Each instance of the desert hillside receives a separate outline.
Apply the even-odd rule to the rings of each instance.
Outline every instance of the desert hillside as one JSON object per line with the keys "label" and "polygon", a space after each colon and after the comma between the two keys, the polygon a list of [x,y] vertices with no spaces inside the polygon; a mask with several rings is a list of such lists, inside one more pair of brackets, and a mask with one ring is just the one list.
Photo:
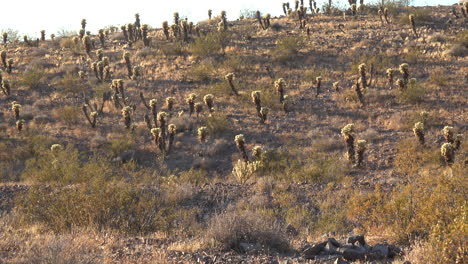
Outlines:
{"label": "desert hillside", "polygon": [[158,25],[147,25],[139,15],[122,26],[110,26],[91,33],[86,28],[92,17],[77,22],[76,31],[51,34],[45,28],[38,39],[20,35],[14,30],[1,31],[0,55],[0,263],[439,263],[467,263],[467,239],[468,148],[464,140],[468,126],[468,3],[453,6],[409,7],[396,4],[351,6],[346,10],[297,1],[277,6],[285,14],[277,18],[260,12],[243,12],[239,19],[230,22],[222,10],[207,10],[207,20],[195,23],[175,13],[174,20]]}

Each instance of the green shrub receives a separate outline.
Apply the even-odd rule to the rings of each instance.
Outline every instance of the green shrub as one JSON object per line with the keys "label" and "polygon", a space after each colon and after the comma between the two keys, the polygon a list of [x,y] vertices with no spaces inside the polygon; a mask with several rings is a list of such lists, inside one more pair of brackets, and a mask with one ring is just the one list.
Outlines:
{"label": "green shrub", "polygon": [[218,113],[214,113],[206,118],[206,126],[209,131],[210,135],[219,135],[224,133],[230,130],[231,129],[231,125],[225,114]]}
{"label": "green shrub", "polygon": [[[429,24],[433,22],[433,16],[431,12],[431,11],[423,9],[418,8],[411,11],[410,13],[414,15],[414,17],[416,25],[427,24]],[[401,17],[398,23],[402,25],[410,25],[409,17],[409,13],[405,14],[404,12]]]}
{"label": "green shrub", "polygon": [[81,79],[77,78],[79,77],[71,74],[66,74],[63,78],[59,78],[53,82],[53,84],[56,88],[57,92],[65,96],[71,96],[75,97],[82,93],[84,90],[84,84]]}
{"label": "green shrub", "polygon": [[61,107],[55,108],[53,110],[53,116],[57,119],[70,127],[79,123],[82,119],[82,115],[81,110],[79,107],[69,106],[65,106]]}
{"label": "green shrub", "polygon": [[398,97],[400,101],[407,103],[414,104],[422,102],[424,97],[426,93],[426,90],[423,85],[420,84],[416,82],[416,83],[407,85],[407,88],[402,91],[401,92]]}
{"label": "green shrub", "polygon": [[184,43],[177,41],[178,42],[170,43],[164,43],[158,46],[159,51],[165,56],[167,57],[174,56],[180,56],[184,55],[185,51],[185,47]]}
{"label": "green shrub", "polygon": [[190,46],[190,50],[194,56],[201,59],[214,56],[220,54],[223,50],[227,43],[229,38],[228,33],[224,32],[213,32],[199,38],[193,43]]}
{"label": "green shrub", "polygon": [[210,80],[214,70],[213,64],[209,62],[205,62],[203,63],[197,64],[193,66],[192,67],[187,73],[187,78],[188,78],[193,81],[204,82],[206,82]]}
{"label": "green shrub", "polygon": [[42,67],[36,66],[29,69],[28,69],[21,75],[20,84],[28,87],[28,89],[32,89],[32,90],[40,88],[44,78],[44,70]]}
{"label": "green shrub", "polygon": [[280,36],[276,42],[276,46],[273,52],[274,57],[280,62],[285,62],[289,61],[293,59],[298,55],[300,50],[305,44],[303,37],[299,36]]}

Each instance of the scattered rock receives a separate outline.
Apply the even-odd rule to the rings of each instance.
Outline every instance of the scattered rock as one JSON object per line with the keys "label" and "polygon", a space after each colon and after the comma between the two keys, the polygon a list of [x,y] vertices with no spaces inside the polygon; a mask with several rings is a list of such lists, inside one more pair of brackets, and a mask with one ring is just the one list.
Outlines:
{"label": "scattered rock", "polygon": [[320,254],[320,252],[324,250],[327,243],[328,242],[324,242],[320,243],[317,243],[310,247],[307,247],[302,253],[303,257],[307,259],[313,259],[315,256]]}

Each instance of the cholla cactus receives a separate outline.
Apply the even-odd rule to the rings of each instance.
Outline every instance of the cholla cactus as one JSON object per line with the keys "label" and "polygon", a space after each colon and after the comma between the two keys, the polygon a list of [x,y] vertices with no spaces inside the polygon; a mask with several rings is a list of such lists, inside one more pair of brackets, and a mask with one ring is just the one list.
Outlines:
{"label": "cholla cactus", "polygon": [[415,34],[416,37],[418,37],[417,31],[416,28],[415,19],[413,14],[410,14],[409,16],[409,20],[414,34]]}
{"label": "cholla cactus", "polygon": [[423,145],[425,144],[424,131],[424,124],[422,122],[419,122],[415,123],[413,130],[414,133],[421,145]]}
{"label": "cholla cactus", "polygon": [[91,40],[89,36],[84,36],[82,40],[84,48],[85,48],[86,53],[90,56],[91,50]]}
{"label": "cholla cactus", "polygon": [[447,143],[454,143],[454,128],[450,126],[446,126],[443,128],[443,132],[444,138],[445,138]]}
{"label": "cholla cactus", "polygon": [[126,64],[128,74],[128,78],[130,78],[130,80],[133,74],[133,70],[130,59],[130,53],[128,51],[124,51],[123,56],[123,58]]}
{"label": "cholla cactus", "polygon": [[169,40],[169,26],[167,21],[164,21],[162,24],[163,32],[166,38],[166,40]]}
{"label": "cholla cactus", "polygon": [[286,15],[287,17],[288,13],[287,3],[283,3],[282,6],[285,17]]}
{"label": "cholla cactus", "polygon": [[245,184],[255,173],[258,169],[260,162],[256,161],[252,162],[248,162],[240,160],[238,160],[236,164],[233,167],[232,173],[233,175],[237,180],[240,184]]}
{"label": "cholla cactus", "polygon": [[290,111],[291,100],[289,96],[287,95],[285,95],[283,99],[282,105],[283,107],[283,111],[286,113]]}
{"label": "cholla cactus", "polygon": [[26,121],[22,119],[17,121],[16,122],[16,127],[19,133],[20,132],[21,132],[23,128],[25,122]]}
{"label": "cholla cactus", "polygon": [[64,150],[63,146],[59,144],[53,144],[50,149],[53,155],[56,156],[62,151]]}
{"label": "cholla cactus", "polygon": [[454,146],[455,150],[459,150],[461,146],[461,143],[463,139],[463,134],[457,134],[455,138]]}
{"label": "cholla cactus", "polygon": [[177,13],[176,11],[173,15],[174,23],[175,25],[179,25],[179,19],[180,19],[178,11]]}
{"label": "cholla cactus", "polygon": [[233,83],[233,81],[235,77],[233,73],[229,73],[225,75],[225,79],[228,83],[231,89],[237,97],[239,95]]}
{"label": "cholla cactus", "polygon": [[0,53],[0,57],[3,65],[5,69],[6,67],[7,69],[7,54],[6,50],[2,50]]}
{"label": "cholla cactus", "polygon": [[104,65],[102,61],[99,61],[96,65],[99,75],[98,81],[102,82],[104,78]]}
{"label": "cholla cactus", "polygon": [[384,18],[387,24],[390,24],[388,17],[388,8],[384,8],[383,12]]}
{"label": "cholla cactus", "polygon": [[223,30],[219,30],[219,26],[218,28],[218,31],[226,31],[228,27],[227,19],[226,15],[226,11],[222,10],[220,15],[221,19],[221,24],[220,22],[222,29]]}
{"label": "cholla cactus", "polygon": [[362,89],[366,89],[367,88],[367,84],[366,69],[366,65],[363,63],[359,65],[358,70],[359,68],[360,82],[362,86]]}
{"label": "cholla cactus", "polygon": [[283,78],[279,78],[274,84],[278,93],[279,93],[280,97],[279,96],[280,103],[283,103],[284,99],[284,90],[286,86],[286,83],[284,79]]}
{"label": "cholla cactus", "polygon": [[157,128],[157,101],[156,99],[152,99],[149,101],[149,105],[151,112],[155,128],[156,126]]}
{"label": "cholla cactus", "polygon": [[213,111],[214,103],[214,95],[210,94],[206,94],[208,95],[205,95],[203,99],[205,104],[207,107],[210,113],[214,112]]}
{"label": "cholla cactus", "polygon": [[100,80],[99,75],[99,71],[97,66],[97,62],[93,62],[91,65],[91,67],[94,73],[96,78],[99,80]]}
{"label": "cholla cactus", "polygon": [[356,4],[352,4],[351,7],[351,11],[353,16],[355,17],[357,13],[357,9]]}
{"label": "cholla cactus", "polygon": [[197,97],[197,95],[193,93],[191,94],[190,94],[186,100],[186,101],[189,105],[189,115],[190,117],[193,113],[195,109],[194,108],[195,104],[195,100]]}
{"label": "cholla cactus", "polygon": [[261,108],[261,92],[257,90],[258,91],[253,91],[251,94],[252,100],[255,105],[256,105],[256,109],[258,116],[262,117],[260,112]]}
{"label": "cholla cactus", "polygon": [[4,94],[8,96],[9,95],[11,94],[11,88],[10,84],[8,80],[2,80],[1,87]]}
{"label": "cholla cactus", "polygon": [[105,48],[105,36],[104,31],[103,29],[99,29],[98,34],[98,35],[101,45],[102,48]]}
{"label": "cholla cactus", "polygon": [[22,106],[15,101],[13,102],[12,103],[12,110],[15,116],[15,120],[18,121],[20,118],[20,111],[22,107]]}
{"label": "cholla cactus", "polygon": [[23,38],[24,43],[28,46],[31,46],[31,43],[30,43],[27,35],[24,35]]}
{"label": "cholla cactus", "polygon": [[265,29],[264,25],[263,24],[261,15],[260,11],[257,10],[255,13],[255,17],[257,20],[261,29]]}
{"label": "cholla cactus", "polygon": [[454,162],[454,155],[455,157],[454,146],[450,143],[444,143],[441,147],[441,154],[444,158],[448,166],[451,166]]}
{"label": "cholla cactus", "polygon": [[134,66],[132,70],[132,72],[131,79],[137,81],[138,81],[141,76],[141,67],[139,66]]}
{"label": "cholla cactus", "polygon": [[7,32],[3,32],[2,35],[3,40],[3,44],[5,44],[6,46],[8,39],[8,33]]}
{"label": "cholla cactus", "polygon": [[423,124],[427,124],[427,121],[429,117],[429,113],[426,111],[421,111],[420,114],[421,119]]}
{"label": "cholla cactus", "polygon": [[123,34],[126,41],[126,42],[130,43],[130,41],[126,26],[124,25],[123,25],[119,28],[122,30],[122,34]]}
{"label": "cholla cactus", "polygon": [[167,152],[168,154],[171,150],[172,149],[175,138],[175,136],[177,129],[175,125],[173,124],[169,124],[168,127],[168,136],[169,134],[168,143],[168,148]]}
{"label": "cholla cactus", "polygon": [[128,36],[130,44],[134,42],[135,42],[135,31],[134,27],[132,23],[128,23],[126,27],[127,27]]}
{"label": "cholla cactus", "polygon": [[87,23],[86,19],[82,19],[81,22],[81,27],[84,31],[86,28]]}
{"label": "cholla cactus", "polygon": [[201,127],[200,127],[197,132],[198,132],[198,138],[201,143],[205,143],[206,141],[207,131],[208,131],[207,127],[203,127],[205,126]]}
{"label": "cholla cactus", "polygon": [[362,164],[364,159],[364,153],[366,149],[367,141],[365,140],[358,140],[357,142],[357,146],[356,150],[358,158],[357,160],[357,164],[356,164],[359,168]]}
{"label": "cholla cactus", "polygon": [[153,139],[153,141],[158,148],[162,151],[163,150],[161,136],[161,129],[159,128],[152,128],[150,131],[152,135]]}
{"label": "cholla cactus", "polygon": [[141,32],[144,46],[147,47],[151,46],[150,45],[151,38],[148,37],[148,26],[147,24],[143,24],[141,27]]}
{"label": "cholla cactus", "polygon": [[390,89],[393,87],[394,70],[390,68],[386,70],[386,72],[387,76]]}
{"label": "cholla cactus", "polygon": [[269,108],[267,107],[261,107],[260,111],[261,123],[265,123],[267,119],[267,116],[269,112]]}
{"label": "cholla cactus", "polygon": [[347,157],[350,162],[354,164],[355,162],[355,158],[354,139],[354,135],[353,137],[354,129],[354,124],[347,124],[341,131],[341,133],[346,143],[347,147]]}
{"label": "cholla cactus", "polygon": [[399,66],[399,70],[403,77],[403,80],[405,85],[408,84],[409,78],[409,65],[406,63],[404,63]]}
{"label": "cholla cactus", "polygon": [[255,146],[252,150],[252,155],[257,161],[261,161],[263,152],[263,150],[261,146]]}
{"label": "cholla cactus", "polygon": [[361,88],[360,87],[360,81],[359,81],[360,79],[359,78],[353,86],[353,88],[355,91],[359,101],[360,101],[361,105],[364,106],[365,104]]}
{"label": "cholla cactus", "polygon": [[124,120],[125,127],[128,129],[131,127],[132,120],[131,119],[131,114],[132,108],[128,106],[125,106],[122,110],[122,116]]}
{"label": "cholla cactus", "polygon": [[210,21],[212,18],[212,10],[210,9],[208,11],[208,15]]}
{"label": "cholla cactus", "polygon": [[322,78],[323,77],[319,76],[317,77],[316,78],[316,97],[318,97],[320,92]]}
{"label": "cholla cactus", "polygon": [[12,72],[13,63],[13,59],[11,58],[7,60],[7,65],[6,69],[7,73],[11,74],[10,73]]}
{"label": "cholla cactus", "polygon": [[76,42],[74,37],[74,41],[76,45],[80,39],[81,41],[85,35],[85,33],[86,33],[84,29],[80,29],[78,33],[79,35],[79,39],[77,37]]}
{"label": "cholla cactus", "polygon": [[165,149],[166,130],[167,115],[168,116],[166,112],[160,112],[159,114],[158,112],[157,118],[160,126],[161,132],[161,136],[162,144],[161,142],[162,148],[163,149]]}
{"label": "cholla cactus", "polygon": [[382,8],[379,8],[378,11],[379,18],[381,22],[381,24],[384,24],[383,13]]}
{"label": "cholla cactus", "polygon": [[197,103],[195,103],[194,108],[197,118],[199,118],[199,114],[203,111],[203,104],[199,102]]}
{"label": "cholla cactus", "polygon": [[240,134],[235,136],[235,142],[238,149],[241,155],[244,162],[248,162],[249,161],[245,147],[245,139],[243,134]]}
{"label": "cholla cactus", "polygon": [[337,93],[339,90],[339,81],[335,82],[334,81],[333,86],[334,89]]}
{"label": "cholla cactus", "polygon": [[397,79],[396,84],[401,91],[402,91],[406,88],[405,83],[403,80],[399,79]]}
{"label": "cholla cactus", "polygon": [[82,110],[87,120],[93,129],[94,128],[96,127],[96,122],[97,122],[96,118],[99,112],[93,111],[89,114],[88,115],[87,105],[83,105],[82,108]]}
{"label": "cholla cactus", "polygon": [[79,78],[83,80],[84,78],[85,80],[86,75],[84,71],[79,71],[78,74]]}
{"label": "cholla cactus", "polygon": [[45,30],[41,30],[40,32],[41,36],[41,41],[45,41]]}
{"label": "cholla cactus", "polygon": [[263,19],[264,29],[268,29],[270,27],[271,23],[270,22],[271,16],[268,12],[264,17]]}
{"label": "cholla cactus", "polygon": [[168,97],[166,98],[166,102],[167,110],[169,111],[173,111],[173,107],[175,100],[175,98],[173,97]]}

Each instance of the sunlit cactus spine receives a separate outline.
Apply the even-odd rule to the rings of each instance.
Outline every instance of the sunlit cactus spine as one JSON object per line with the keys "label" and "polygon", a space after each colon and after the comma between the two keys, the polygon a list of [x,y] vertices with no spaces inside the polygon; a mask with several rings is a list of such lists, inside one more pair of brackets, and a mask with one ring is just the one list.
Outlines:
{"label": "sunlit cactus spine", "polygon": [[212,18],[212,10],[210,9],[208,11],[208,15],[210,21]]}
{"label": "sunlit cactus spine", "polygon": [[357,142],[357,146],[356,150],[357,154],[357,164],[356,164],[359,168],[362,164],[364,159],[364,154],[366,150],[367,146],[367,141],[365,140],[358,140]]}
{"label": "sunlit cactus spine", "polygon": [[454,163],[455,154],[454,147],[451,143],[444,143],[441,147],[441,154],[445,160],[447,165],[450,166]]}
{"label": "sunlit cactus spine", "polygon": [[402,75],[403,79],[405,85],[407,85],[409,81],[409,65],[406,63],[404,63],[399,66],[399,70]]}
{"label": "sunlit cactus spine", "polygon": [[339,90],[339,81],[335,82],[332,84],[332,85],[335,91],[338,92]]}
{"label": "sunlit cactus spine", "polygon": [[251,95],[252,100],[256,107],[256,110],[259,117],[261,117],[261,112],[260,114],[261,106],[261,92],[257,90],[252,92]]}
{"label": "sunlit cactus spine", "polygon": [[105,37],[106,39],[104,32],[104,30],[103,29],[99,29],[98,34],[98,35],[100,42],[102,48],[105,48]]}
{"label": "sunlit cactus spine", "polygon": [[157,120],[157,100],[155,99],[151,99],[149,103],[150,107],[153,120],[154,125],[156,128],[158,123]]}
{"label": "sunlit cactus spine", "polygon": [[8,40],[8,33],[7,32],[3,32],[2,34],[3,44],[6,45]]}
{"label": "sunlit cactus spine", "polygon": [[315,82],[316,80],[316,97],[318,97],[320,93],[321,84],[322,78],[321,76],[317,76]]}
{"label": "sunlit cactus spine", "polygon": [[130,59],[130,53],[128,51],[124,51],[123,56],[123,58],[125,62],[127,69],[128,74],[128,78],[132,79],[131,78],[133,74],[133,70],[132,65]]}
{"label": "sunlit cactus spine", "polygon": [[170,113],[171,112],[173,111],[174,101],[175,103],[175,98],[173,97],[167,97],[166,99],[166,103],[167,109]]}
{"label": "sunlit cactus spine", "polygon": [[1,86],[2,90],[3,91],[6,96],[7,94],[7,96],[11,94],[11,88],[10,84],[8,80],[2,80]]}
{"label": "sunlit cactus spine", "polygon": [[414,35],[415,33],[416,38],[418,36],[416,28],[415,19],[414,15],[412,14],[409,15],[409,19]]}
{"label": "sunlit cactus spine", "polygon": [[195,102],[194,108],[196,115],[196,116],[198,119],[200,114],[203,110],[203,104],[199,102],[197,102],[196,104]]}
{"label": "sunlit cactus spine", "polygon": [[24,126],[25,120],[21,119],[22,120],[17,120],[16,123],[16,127],[18,132],[21,132],[22,131]]}
{"label": "sunlit cactus spine", "polygon": [[202,142],[202,144],[206,142],[207,132],[208,131],[207,127],[203,127],[205,126],[201,127],[200,127],[197,132],[198,138],[200,142],[201,144]]}
{"label": "sunlit cactus spine", "polygon": [[263,150],[261,146],[254,146],[252,150],[252,155],[256,161],[261,161],[263,152]]}
{"label": "sunlit cactus spine", "polygon": [[284,92],[286,85],[286,81],[282,78],[278,78],[280,79],[276,80],[274,84],[279,95],[279,99],[280,103],[283,103],[284,99]]}
{"label": "sunlit cactus spine", "polygon": [[41,30],[40,32],[41,36],[41,41],[45,41],[45,30]]}
{"label": "sunlit cactus spine", "polygon": [[366,69],[366,65],[363,63],[358,66],[358,67],[360,78],[360,82],[362,86],[362,89],[366,89],[367,87],[367,80]]}
{"label": "sunlit cactus spine", "polygon": [[15,101],[13,102],[12,103],[12,110],[14,114],[16,122],[17,121],[20,119],[20,115],[21,105],[19,104]]}
{"label": "sunlit cactus spine", "polygon": [[269,111],[269,108],[267,107],[261,107],[260,112],[261,123],[265,123],[266,122]]}
{"label": "sunlit cactus spine", "polygon": [[455,150],[459,150],[460,149],[463,138],[463,134],[457,134],[455,137],[454,146]]}
{"label": "sunlit cactus spine", "polygon": [[413,131],[414,133],[421,145],[424,145],[425,143],[424,128],[424,124],[422,122],[418,122],[414,124]]}
{"label": "sunlit cactus spine", "polygon": [[203,100],[209,111],[211,114],[214,110],[214,95],[210,94],[208,94],[204,96]]}
{"label": "sunlit cactus spine", "polygon": [[166,112],[160,112],[159,114],[158,112],[157,118],[160,126],[159,126],[161,130],[162,149],[164,150],[165,148],[166,132],[167,126],[167,116],[168,116]]}
{"label": "sunlit cactus spine", "polygon": [[354,135],[353,137],[354,129],[354,125],[352,124],[347,124],[341,131],[341,133],[346,143],[347,147],[347,158],[353,165],[355,162],[355,158],[354,139]]}
{"label": "sunlit cactus spine", "polygon": [[447,143],[454,143],[454,128],[450,126],[445,126],[442,131],[445,139]]}
{"label": "sunlit cactus spine", "polygon": [[152,128],[150,131],[152,135],[153,139],[153,141],[158,148],[162,151],[163,150],[162,145],[161,133],[161,129],[159,128]]}
{"label": "sunlit cactus spine", "polygon": [[190,94],[186,100],[186,101],[189,106],[189,116],[190,116],[194,113],[195,107],[195,100],[197,97],[197,95],[193,93],[191,94]]}
{"label": "sunlit cactus spine", "polygon": [[283,111],[286,113],[290,111],[291,105],[291,101],[290,96],[286,95],[285,95],[283,99],[282,106],[283,107]]}
{"label": "sunlit cactus spine", "polygon": [[396,84],[399,90],[403,91],[406,87],[405,82],[403,80],[399,79],[397,79]]}
{"label": "sunlit cactus spine", "polygon": [[128,106],[125,106],[122,110],[122,116],[124,120],[125,127],[129,130],[132,124],[131,116],[132,108]]}
{"label": "sunlit cactus spine", "polygon": [[243,134],[240,134],[235,136],[235,142],[236,146],[238,149],[241,155],[243,160],[246,162],[250,161],[249,160],[245,147],[245,139]]}
{"label": "sunlit cactus spine", "polygon": [[236,88],[235,87],[233,83],[233,81],[235,77],[233,73],[229,73],[225,75],[225,79],[228,83],[231,89],[237,97],[239,95]]}
{"label": "sunlit cactus spine", "polygon": [[7,67],[7,52],[6,50],[2,50],[0,53],[0,57],[3,65],[6,70]]}

